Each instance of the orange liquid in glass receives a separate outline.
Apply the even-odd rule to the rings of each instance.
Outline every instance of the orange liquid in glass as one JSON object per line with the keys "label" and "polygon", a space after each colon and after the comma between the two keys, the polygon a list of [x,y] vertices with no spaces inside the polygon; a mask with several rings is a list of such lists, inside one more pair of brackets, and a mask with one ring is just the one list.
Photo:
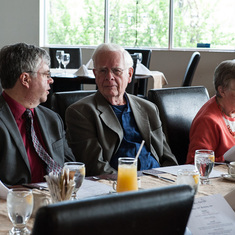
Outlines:
{"label": "orange liquid in glass", "polygon": [[137,166],[135,165],[122,165],[118,166],[118,173],[117,186],[116,191],[119,192],[123,192],[127,191],[138,190],[137,177]]}

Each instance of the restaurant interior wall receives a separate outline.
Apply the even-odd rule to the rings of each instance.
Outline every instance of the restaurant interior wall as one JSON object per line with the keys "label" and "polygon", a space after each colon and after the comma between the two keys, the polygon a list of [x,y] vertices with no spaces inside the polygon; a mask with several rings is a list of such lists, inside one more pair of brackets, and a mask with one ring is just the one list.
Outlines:
{"label": "restaurant interior wall", "polygon": [[[40,37],[39,33],[40,29],[39,12],[40,0],[24,0],[10,1],[0,0],[1,5],[0,10],[0,30],[1,34],[0,43],[0,48],[6,45],[19,42],[25,42],[31,44],[40,45]],[[150,64],[150,70],[157,70],[163,72],[167,79],[168,83],[167,87],[180,86],[190,57],[193,51],[181,50],[167,50],[153,49]],[[201,58],[193,79],[192,85],[204,85],[208,90],[211,97],[214,93],[214,90],[212,81],[214,69],[221,61],[235,58],[235,51],[227,51],[221,52],[203,49],[204,50],[199,50],[201,54]],[[86,64],[92,55],[93,49],[84,47],[82,48],[83,64]],[[22,14],[22,12],[27,12],[27,14]]]}

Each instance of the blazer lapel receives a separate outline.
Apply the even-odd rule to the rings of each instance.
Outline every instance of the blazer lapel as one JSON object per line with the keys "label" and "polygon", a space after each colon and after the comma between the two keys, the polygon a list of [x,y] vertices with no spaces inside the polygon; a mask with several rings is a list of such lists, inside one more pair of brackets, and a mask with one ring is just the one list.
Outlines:
{"label": "blazer lapel", "polygon": [[127,94],[127,96],[129,100],[130,105],[135,118],[136,123],[141,134],[143,138],[144,140],[145,138],[146,144],[149,148],[150,146],[150,128],[148,120],[148,116],[147,113],[142,111],[140,104],[135,101],[131,96]]}
{"label": "blazer lapel", "polygon": [[97,109],[101,112],[100,117],[105,124],[119,136],[120,143],[123,138],[123,131],[118,119],[109,104],[107,107],[107,101],[98,91],[96,94],[97,105]]}

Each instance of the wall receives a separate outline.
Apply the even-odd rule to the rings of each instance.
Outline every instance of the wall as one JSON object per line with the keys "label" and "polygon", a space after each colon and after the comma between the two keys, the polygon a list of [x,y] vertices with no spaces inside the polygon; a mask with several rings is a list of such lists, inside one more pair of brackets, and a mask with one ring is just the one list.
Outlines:
{"label": "wall", "polygon": [[5,45],[11,44],[19,42],[26,42],[26,43],[39,45],[39,0],[0,0],[0,47],[2,47]]}
{"label": "wall", "polygon": [[[194,51],[153,51],[150,66],[150,70],[158,70],[164,73],[169,84],[164,87],[182,86],[181,85],[188,62],[193,52]],[[200,85],[204,86],[208,89],[210,96],[214,95],[213,78],[213,74],[216,67],[222,61],[235,58],[235,52],[212,52],[200,51],[201,57],[196,71],[193,80],[192,85]]]}
{"label": "wall", "polygon": [[[24,42],[32,44],[39,45],[39,30],[40,26],[39,15],[39,5],[42,0],[0,0],[0,47],[10,44],[20,42]],[[180,51],[154,50],[151,57],[150,69],[160,71],[164,73],[169,83],[164,87],[169,87],[180,86],[189,60],[192,53],[192,51]],[[235,58],[235,52],[223,52],[201,51],[201,59],[197,68],[192,85],[204,85],[208,90],[211,97],[214,93],[212,81],[214,69],[223,60]],[[83,63],[86,64],[90,57],[93,51],[92,49],[84,48],[82,49],[83,59]]]}

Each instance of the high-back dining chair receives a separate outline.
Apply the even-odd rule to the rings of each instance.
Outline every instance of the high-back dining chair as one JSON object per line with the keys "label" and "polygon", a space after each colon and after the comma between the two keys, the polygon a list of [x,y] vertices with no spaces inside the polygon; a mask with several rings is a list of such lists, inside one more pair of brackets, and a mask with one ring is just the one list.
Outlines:
{"label": "high-back dining chair", "polygon": [[[141,53],[142,55],[142,64],[149,69],[151,57],[152,51],[151,49],[146,49],[130,48],[126,48],[126,49],[131,55],[137,53]],[[137,95],[141,96],[145,98],[147,95],[147,93],[148,79],[140,79],[138,82],[138,87],[137,92],[136,90]]]}
{"label": "high-back dining chair", "polygon": [[195,116],[204,103],[208,102],[209,96],[208,92],[205,87],[201,86],[192,86],[190,87],[175,87],[169,88],[155,89],[149,90],[148,95],[148,99],[157,105],[159,110],[160,116],[162,122],[163,130],[166,136],[167,141],[173,153],[177,159],[179,164],[185,164],[188,150],[189,140],[189,133],[192,122]]}
{"label": "high-back dining chair", "polygon": [[[82,64],[82,53],[81,48],[77,47],[51,47],[49,48],[49,52],[51,59],[51,68],[58,68],[59,66],[58,62],[56,58],[56,51],[58,50],[62,50],[66,53],[69,53],[70,55],[70,61],[68,65],[65,67],[68,69],[79,69]],[[64,91],[83,90],[83,84],[79,84],[74,81],[73,83],[69,82],[68,84],[66,80],[58,80],[60,81],[55,81],[51,86],[53,87],[53,91],[56,92]],[[62,67],[63,69],[63,64]]]}
{"label": "high-back dining chair", "polygon": [[127,94],[128,93],[137,95],[138,90],[138,86],[136,85],[138,85],[135,81],[135,75],[137,62],[138,56],[134,54],[131,54],[131,56],[133,60],[133,68],[134,72],[133,70],[132,80],[128,85],[126,89]]}
{"label": "high-back dining chair", "polygon": [[142,55],[142,64],[149,69],[151,57],[152,51],[151,49],[146,49],[130,48],[125,48],[130,54],[139,53],[143,54]]}
{"label": "high-back dining chair", "polygon": [[70,55],[70,61],[66,68],[71,69],[78,69],[82,64],[82,53],[81,48],[77,47],[50,47],[49,50],[49,54],[51,58],[51,68],[58,68],[59,66],[58,62],[56,58],[56,51],[58,50],[62,50],[66,53],[69,53]]}
{"label": "high-back dining chair", "polygon": [[191,57],[187,66],[185,74],[183,79],[182,86],[191,86],[194,74],[198,65],[200,58],[200,53],[198,52],[194,52]]}
{"label": "high-back dining chair", "polygon": [[80,90],[78,91],[59,92],[57,92],[53,93],[51,99],[51,109],[59,114],[63,120],[65,129],[66,129],[65,116],[66,109],[72,104],[81,99],[94,93],[98,91],[96,90]]}
{"label": "high-back dining chair", "polygon": [[159,234],[165,235],[169,234],[180,235],[184,234],[193,203],[194,199],[193,189],[188,185],[176,185],[166,187],[115,194],[74,201],[69,201],[50,205],[40,208],[37,212],[33,229],[31,235],[72,235],[76,234],[89,235],[121,235],[119,234],[128,235]]}

